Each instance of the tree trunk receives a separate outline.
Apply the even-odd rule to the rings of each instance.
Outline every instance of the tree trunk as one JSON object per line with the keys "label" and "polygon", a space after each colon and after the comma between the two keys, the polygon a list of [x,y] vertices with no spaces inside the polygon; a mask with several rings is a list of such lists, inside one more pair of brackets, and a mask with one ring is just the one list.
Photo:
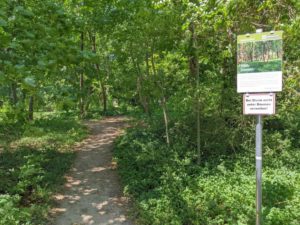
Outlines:
{"label": "tree trunk", "polygon": [[[103,79],[101,78],[100,69],[100,65],[97,63],[95,63],[95,67],[97,71],[99,79],[99,83],[101,91],[100,98],[103,105],[103,112],[106,113],[107,111],[107,92]],[[95,54],[97,50],[96,47],[96,35],[94,35],[90,34],[90,38],[92,42],[92,50]]]}
{"label": "tree trunk", "polygon": [[170,144],[169,129],[169,121],[167,109],[166,103],[166,99],[164,95],[162,98],[162,106],[164,117],[165,128],[166,138],[166,142],[169,148]]}
{"label": "tree trunk", "polygon": [[151,63],[154,76],[156,77],[157,74],[155,65],[154,54],[154,46],[152,46],[151,51]]}
{"label": "tree trunk", "polygon": [[[83,96],[84,84],[84,77],[83,70],[80,74],[80,85],[79,83],[80,89],[80,101],[79,105],[80,111],[80,118],[83,118],[85,113],[84,108],[84,100]],[[85,50],[84,49],[84,34],[82,31],[81,36],[81,51]]]}
{"label": "tree trunk", "polygon": [[30,96],[29,101],[28,116],[29,121],[32,121],[34,117],[33,118],[34,104],[34,97],[32,96]]}
{"label": "tree trunk", "polygon": [[200,114],[201,107],[200,102],[200,82],[199,71],[198,52],[197,35],[195,29],[195,25],[192,21],[189,27],[189,29],[191,33],[191,46],[190,67],[190,71],[191,75],[195,78],[196,82],[196,93],[195,97],[196,105],[197,128],[197,143],[198,163],[202,162],[201,161],[201,136],[200,131],[201,133]]}
{"label": "tree trunk", "polygon": [[159,80],[159,78],[157,75],[157,73],[155,64],[154,53],[154,48],[152,48],[151,57],[151,64],[154,76],[155,81],[157,84],[160,90],[161,94],[161,105],[163,113],[164,118],[165,132],[166,138],[166,142],[169,148],[170,144],[169,127],[169,118],[167,109],[166,98],[164,91],[163,85],[162,84]]}
{"label": "tree trunk", "polygon": [[146,68],[146,72],[148,78],[150,74],[149,63],[149,56],[147,51],[145,56]]}
{"label": "tree trunk", "polygon": [[146,96],[143,95],[143,75],[142,75],[140,67],[137,61],[134,60],[133,56],[131,56],[132,63],[136,70],[137,74],[137,78],[136,82],[137,92],[139,97],[139,101],[145,113],[150,117],[151,115],[149,107],[149,104]]}
{"label": "tree trunk", "polygon": [[[107,109],[108,95],[109,88],[106,87],[104,82],[102,82],[102,88],[103,94],[102,92],[104,103],[104,110],[106,113]],[[108,56],[106,59],[105,67],[106,71],[106,75],[108,79],[111,75],[110,60]]]}
{"label": "tree trunk", "polygon": [[16,105],[18,101],[17,92],[17,87],[16,83],[12,83],[11,87],[12,101],[13,105]]}
{"label": "tree trunk", "polygon": [[27,94],[26,93],[23,89],[22,91],[22,98],[21,99],[23,103],[25,102]]}
{"label": "tree trunk", "polygon": [[137,90],[139,97],[140,104],[142,105],[144,112],[148,115],[150,115],[149,110],[148,102],[146,98],[146,97],[143,96],[142,90],[143,82],[143,78],[140,76],[138,76],[137,79]]}
{"label": "tree trunk", "polygon": [[96,66],[99,76],[99,83],[101,91],[100,93],[100,97],[103,107],[103,112],[106,113],[107,111],[107,91],[105,86],[101,78],[100,73],[100,68],[98,64],[96,64]]}
{"label": "tree trunk", "polygon": [[[87,113],[89,110],[90,105],[91,101],[89,97],[87,100],[86,98],[85,105],[85,112]],[[87,96],[91,96],[94,92],[94,90],[92,86],[90,86],[88,92]]]}
{"label": "tree trunk", "polygon": [[107,95],[106,90],[107,92],[105,85],[104,86],[103,82],[101,82],[101,90],[102,98],[103,108],[103,112],[106,113],[107,111]]}

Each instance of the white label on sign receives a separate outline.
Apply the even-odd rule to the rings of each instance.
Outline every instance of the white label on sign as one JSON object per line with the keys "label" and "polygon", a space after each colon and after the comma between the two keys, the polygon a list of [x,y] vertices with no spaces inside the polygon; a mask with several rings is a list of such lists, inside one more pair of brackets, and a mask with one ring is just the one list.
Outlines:
{"label": "white label on sign", "polygon": [[237,91],[238,93],[257,92],[278,92],[282,91],[282,72],[266,72],[262,73],[250,73],[238,74],[237,81]]}
{"label": "white label on sign", "polygon": [[258,94],[244,94],[243,99],[243,113],[246,115],[270,115],[275,114],[276,96],[274,93],[260,93]]}

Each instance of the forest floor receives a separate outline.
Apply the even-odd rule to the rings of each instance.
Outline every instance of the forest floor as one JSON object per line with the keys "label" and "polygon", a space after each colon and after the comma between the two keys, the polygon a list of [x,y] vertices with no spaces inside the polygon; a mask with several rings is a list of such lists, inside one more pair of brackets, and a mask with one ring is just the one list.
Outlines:
{"label": "forest floor", "polygon": [[128,125],[128,120],[124,117],[111,117],[98,121],[89,121],[85,123],[90,130],[91,135],[81,143],[76,146],[77,153],[77,157],[71,171],[66,176],[67,181],[61,193],[57,193],[54,197],[58,205],[51,212],[53,216],[51,224],[56,225],[86,225],[90,224],[101,225],[129,225],[133,224],[127,217],[129,206],[129,202],[127,198],[122,195],[122,191],[118,175],[112,160],[113,152],[113,141],[121,134],[123,129]]}

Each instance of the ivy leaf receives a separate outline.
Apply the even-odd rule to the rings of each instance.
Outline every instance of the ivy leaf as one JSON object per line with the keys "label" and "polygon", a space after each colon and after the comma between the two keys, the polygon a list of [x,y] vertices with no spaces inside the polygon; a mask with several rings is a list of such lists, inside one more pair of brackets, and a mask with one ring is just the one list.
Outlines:
{"label": "ivy leaf", "polygon": [[30,86],[28,87],[35,88],[36,86],[36,82],[34,77],[26,77],[24,80],[25,85]]}
{"label": "ivy leaf", "polygon": [[47,65],[48,64],[44,61],[43,60],[39,60],[38,62],[38,66],[42,68],[46,67]]}
{"label": "ivy leaf", "polygon": [[4,19],[0,18],[0,26],[2,27],[6,27],[7,25],[7,23]]}
{"label": "ivy leaf", "polygon": [[35,35],[33,33],[29,32],[25,32],[26,36],[29,38],[35,38]]}

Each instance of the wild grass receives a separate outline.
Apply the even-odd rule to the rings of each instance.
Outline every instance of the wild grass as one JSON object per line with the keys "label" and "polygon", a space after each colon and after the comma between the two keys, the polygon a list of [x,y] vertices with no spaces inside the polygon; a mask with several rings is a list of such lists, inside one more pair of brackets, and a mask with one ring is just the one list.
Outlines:
{"label": "wild grass", "polygon": [[8,123],[2,122],[0,125],[0,142],[2,147],[0,155],[0,224],[6,225],[33,224],[47,224],[47,216],[52,203],[51,196],[64,182],[64,175],[69,169],[72,164],[75,157],[75,153],[72,149],[72,144],[83,139],[86,135],[87,131],[79,122],[74,119],[67,119],[63,117],[55,115],[47,115],[39,118],[33,122],[25,124],[17,123]]}

